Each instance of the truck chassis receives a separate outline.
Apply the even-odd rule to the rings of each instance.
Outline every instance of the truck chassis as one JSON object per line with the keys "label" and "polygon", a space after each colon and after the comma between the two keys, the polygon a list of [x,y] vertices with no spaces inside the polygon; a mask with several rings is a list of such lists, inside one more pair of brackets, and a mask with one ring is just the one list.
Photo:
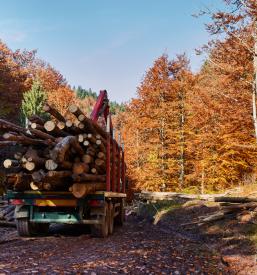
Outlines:
{"label": "truck chassis", "polygon": [[11,204],[16,205],[15,214],[17,229],[20,236],[31,236],[44,235],[48,233],[49,225],[52,223],[71,224],[85,224],[90,225],[91,231],[91,235],[95,237],[106,237],[114,232],[114,225],[123,225],[125,214],[125,208],[124,210],[126,194],[120,193],[102,191],[89,194],[84,199],[77,199],[69,192],[44,192],[32,191],[20,192],[8,191],[7,198]]}

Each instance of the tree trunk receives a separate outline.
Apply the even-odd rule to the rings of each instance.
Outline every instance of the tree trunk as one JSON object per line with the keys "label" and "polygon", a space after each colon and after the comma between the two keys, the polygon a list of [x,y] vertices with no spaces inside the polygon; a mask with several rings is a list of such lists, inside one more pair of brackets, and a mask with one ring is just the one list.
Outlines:
{"label": "tree trunk", "polygon": [[253,38],[254,36],[254,55],[253,59],[254,73],[254,77],[252,93],[252,105],[253,115],[253,119],[255,134],[256,142],[257,140],[257,117],[256,102],[257,84],[257,18],[254,23],[254,33]]}

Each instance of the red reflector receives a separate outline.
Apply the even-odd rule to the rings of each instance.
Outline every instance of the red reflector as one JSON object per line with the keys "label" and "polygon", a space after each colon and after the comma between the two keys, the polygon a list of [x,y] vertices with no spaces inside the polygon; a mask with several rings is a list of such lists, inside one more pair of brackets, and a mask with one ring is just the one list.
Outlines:
{"label": "red reflector", "polygon": [[12,205],[20,205],[24,203],[24,200],[20,199],[14,199],[10,201]]}
{"label": "red reflector", "polygon": [[100,200],[90,200],[89,203],[89,205],[94,207],[101,206],[102,205],[102,201]]}

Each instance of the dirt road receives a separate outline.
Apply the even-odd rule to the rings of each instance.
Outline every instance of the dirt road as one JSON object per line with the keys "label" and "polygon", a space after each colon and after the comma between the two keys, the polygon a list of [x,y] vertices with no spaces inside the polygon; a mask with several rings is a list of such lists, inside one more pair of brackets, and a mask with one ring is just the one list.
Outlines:
{"label": "dirt road", "polygon": [[136,218],[130,218],[123,228],[118,228],[112,237],[105,239],[99,239],[91,238],[86,229],[74,230],[74,227],[56,227],[52,229],[50,236],[38,238],[19,238],[14,229],[10,229],[0,228],[0,274],[7,274],[110,274],[233,274],[221,263],[219,255],[212,254],[206,247],[201,246],[198,242],[190,240],[169,230],[143,222],[138,221]]}

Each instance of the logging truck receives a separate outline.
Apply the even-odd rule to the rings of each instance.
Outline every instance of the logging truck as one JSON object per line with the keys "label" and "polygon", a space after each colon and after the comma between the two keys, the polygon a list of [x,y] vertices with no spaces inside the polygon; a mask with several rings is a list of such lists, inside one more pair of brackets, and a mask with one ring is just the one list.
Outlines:
{"label": "logging truck", "polygon": [[6,131],[3,136],[4,140],[0,142],[0,147],[7,146],[18,146],[18,150],[12,158],[5,159],[3,165],[9,172],[6,176],[6,197],[11,205],[15,205],[15,218],[18,232],[20,236],[31,236],[47,234],[50,224],[54,223],[69,224],[79,224],[90,225],[92,235],[98,237],[106,237],[113,233],[114,225],[122,225],[124,221],[126,193],[124,150],[120,134],[116,141],[110,113],[107,93],[104,89],[100,93],[89,119],[76,105],[70,105],[68,112],[73,115],[75,120],[65,117],[54,108],[46,103],[43,110],[48,113],[51,119],[47,120],[35,115],[29,118],[28,126],[24,128],[15,124],[0,119],[0,128]]}

